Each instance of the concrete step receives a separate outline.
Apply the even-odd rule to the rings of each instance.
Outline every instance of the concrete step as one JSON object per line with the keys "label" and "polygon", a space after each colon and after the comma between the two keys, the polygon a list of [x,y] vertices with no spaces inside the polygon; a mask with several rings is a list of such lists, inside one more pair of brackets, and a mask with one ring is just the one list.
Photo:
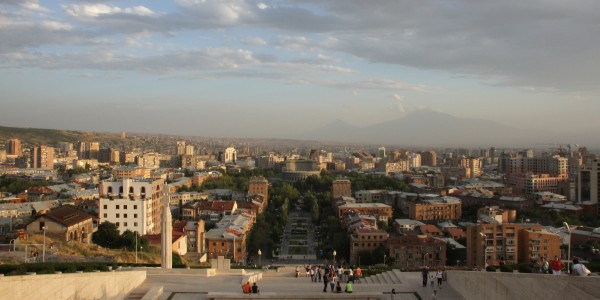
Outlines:
{"label": "concrete step", "polygon": [[389,284],[393,284],[396,283],[394,278],[388,273],[390,272],[386,272],[382,273],[382,275],[386,280]]}
{"label": "concrete step", "polygon": [[380,280],[381,284],[389,284],[392,282],[389,282],[383,273],[379,273],[381,274],[377,274],[377,276]]}
{"label": "concrete step", "polygon": [[398,273],[401,271],[396,272],[396,270],[394,270],[389,272],[388,272],[390,276],[393,279],[394,283],[401,284],[403,283],[402,277],[401,273]]}
{"label": "concrete step", "polygon": [[142,291],[138,290],[134,290],[133,292],[128,295],[127,299],[130,300],[138,300],[142,299],[147,292],[146,290]]}

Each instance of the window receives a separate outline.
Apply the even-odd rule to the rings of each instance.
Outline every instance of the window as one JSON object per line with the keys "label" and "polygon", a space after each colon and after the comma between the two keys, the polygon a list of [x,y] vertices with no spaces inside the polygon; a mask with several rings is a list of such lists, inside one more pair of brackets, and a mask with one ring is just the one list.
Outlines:
{"label": "window", "polygon": [[120,209],[120,205],[116,205],[116,209]]}
{"label": "window", "polygon": [[123,209],[127,209],[127,205],[125,205],[124,204]]}
{"label": "window", "polygon": [[137,218],[138,216],[138,214],[134,214],[134,218]]}
{"label": "window", "polygon": [[216,246],[216,242],[213,242],[213,246]]}
{"label": "window", "polygon": [[104,213],[104,218],[107,218],[107,213]]}
{"label": "window", "polygon": [[222,241],[221,246],[224,246],[224,242],[223,243]]}
{"label": "window", "polygon": [[134,205],[134,209],[137,209],[137,205]]}
{"label": "window", "polygon": [[134,222],[134,226],[137,227],[138,226],[138,222]]}
{"label": "window", "polygon": [[129,188],[129,193],[132,194],[134,193],[134,188],[132,187]]}
{"label": "window", "polygon": [[116,222],[116,227],[119,227],[120,225],[120,223],[118,222]]}
{"label": "window", "polygon": [[107,205],[103,205],[103,209],[107,209]]}
{"label": "window", "polygon": [[112,194],[113,190],[113,188],[109,186],[107,190],[108,193],[111,194]]}
{"label": "window", "polygon": [[124,222],[124,226],[127,227],[128,225],[128,223],[126,222]]}
{"label": "window", "polygon": [[127,218],[127,214],[123,214],[125,215],[122,217]]}
{"label": "window", "polygon": [[121,215],[117,213],[116,216],[116,218],[119,218],[120,216]]}

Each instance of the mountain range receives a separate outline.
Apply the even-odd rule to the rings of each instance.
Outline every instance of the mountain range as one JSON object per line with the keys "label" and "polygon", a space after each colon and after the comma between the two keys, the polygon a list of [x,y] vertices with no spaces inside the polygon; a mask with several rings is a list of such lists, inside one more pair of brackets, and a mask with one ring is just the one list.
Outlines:
{"label": "mountain range", "polygon": [[470,118],[462,118],[429,109],[422,109],[410,113],[401,118],[362,127],[353,126],[342,120],[337,119],[322,127],[305,133],[299,138],[325,141],[356,142],[390,145],[429,147],[488,147],[492,146],[511,147],[532,147],[539,145],[577,143],[597,147],[599,143],[595,137],[600,130],[584,130],[574,133],[562,133],[530,129],[520,129],[489,120]]}

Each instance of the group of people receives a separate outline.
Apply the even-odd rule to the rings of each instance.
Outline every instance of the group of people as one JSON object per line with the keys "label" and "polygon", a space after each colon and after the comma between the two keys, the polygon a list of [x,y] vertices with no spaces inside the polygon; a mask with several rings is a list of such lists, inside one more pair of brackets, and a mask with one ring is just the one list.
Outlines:
{"label": "group of people", "polygon": [[436,280],[438,288],[441,288],[442,284],[442,283],[446,278],[446,271],[442,269],[438,269],[435,273],[429,271],[429,268],[430,267],[426,266],[422,268],[423,287],[427,287],[428,279],[430,280],[431,286],[432,287],[434,287]]}
{"label": "group of people", "polygon": [[[359,266],[356,269],[350,268],[346,270],[341,266],[337,267],[330,265],[320,266],[306,265],[304,268],[305,274],[305,278],[309,279],[313,282],[324,282],[323,292],[327,292],[327,288],[330,287],[331,292],[342,293],[342,283],[345,282],[344,292],[349,293],[353,293],[353,288],[352,284],[356,282],[360,282],[360,278],[362,275],[362,271]],[[296,267],[296,277],[299,277],[300,267]]]}
{"label": "group of people", "polygon": [[257,285],[255,281],[252,286],[251,286],[249,281],[242,285],[242,292],[245,294],[258,294],[259,292],[258,286]]}
{"label": "group of people", "polygon": [[[564,267],[564,264],[560,258],[556,255],[553,260],[549,262],[543,257],[540,258],[536,264],[537,270],[539,273],[548,274],[550,273],[554,275],[562,275],[562,271]],[[573,260],[573,265],[571,266],[570,275],[579,276],[587,276],[592,273],[581,263],[576,256]],[[569,270],[566,271],[569,273]]]}

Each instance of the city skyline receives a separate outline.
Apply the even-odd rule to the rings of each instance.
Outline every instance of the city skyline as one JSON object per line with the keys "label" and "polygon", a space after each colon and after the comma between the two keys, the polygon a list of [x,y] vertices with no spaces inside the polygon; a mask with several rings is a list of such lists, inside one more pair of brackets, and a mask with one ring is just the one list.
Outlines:
{"label": "city skyline", "polygon": [[[519,129],[556,132],[558,142],[570,133],[600,129],[600,121],[594,117],[600,106],[596,99],[600,91],[595,83],[599,68],[597,12],[600,4],[592,1],[557,2],[547,1],[477,1],[438,2],[434,1],[243,1],[239,0],[213,1],[186,0],[153,2],[141,1],[9,1],[0,4],[0,55],[2,103],[0,118],[3,126],[50,128],[117,132],[121,131],[203,136],[274,138],[296,138],[340,120],[357,127],[366,127],[402,118],[424,108],[462,118],[484,119]],[[574,139],[564,143],[593,144],[591,140]]]}

